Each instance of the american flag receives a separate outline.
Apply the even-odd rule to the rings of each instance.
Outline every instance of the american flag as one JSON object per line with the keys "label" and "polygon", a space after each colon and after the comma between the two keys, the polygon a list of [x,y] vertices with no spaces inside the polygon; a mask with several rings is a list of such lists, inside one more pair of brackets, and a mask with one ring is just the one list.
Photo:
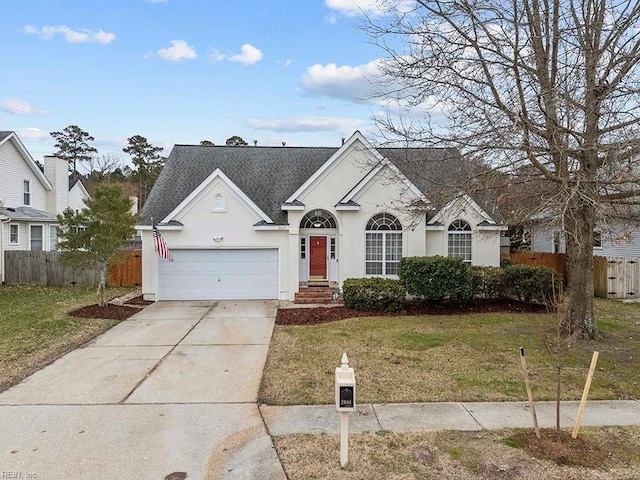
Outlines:
{"label": "american flag", "polygon": [[161,235],[157,227],[155,225],[152,227],[153,231],[153,235],[156,248],[159,256],[165,259],[171,261],[175,261],[167,246],[165,241]]}

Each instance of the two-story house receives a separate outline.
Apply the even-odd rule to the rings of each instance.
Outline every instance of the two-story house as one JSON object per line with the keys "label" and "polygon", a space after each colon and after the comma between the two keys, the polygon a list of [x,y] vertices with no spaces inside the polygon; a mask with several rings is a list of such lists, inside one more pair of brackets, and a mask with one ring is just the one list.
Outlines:
{"label": "two-story house", "polygon": [[13,131],[0,131],[0,281],[4,281],[4,252],[8,250],[29,250],[52,251],[57,250],[57,222],[56,215],[69,207],[75,210],[84,209],[84,202],[89,196],[81,181],[70,181],[68,161],[55,156],[44,156],[44,173]]}

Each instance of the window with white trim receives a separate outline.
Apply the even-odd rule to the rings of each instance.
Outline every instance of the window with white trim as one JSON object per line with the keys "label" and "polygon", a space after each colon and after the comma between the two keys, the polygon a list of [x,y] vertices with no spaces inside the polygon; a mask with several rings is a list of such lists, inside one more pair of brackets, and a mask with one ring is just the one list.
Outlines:
{"label": "window with white trim", "polygon": [[603,247],[602,240],[602,231],[600,230],[594,230],[593,233],[593,248],[600,249],[604,248]]}
{"label": "window with white trim", "polygon": [[49,230],[50,251],[55,251],[57,250],[58,238],[57,225],[50,225]]}
{"label": "window with white trim", "polygon": [[301,237],[300,240],[300,258],[302,259],[306,259],[306,239],[305,237]]}
{"label": "window with white trim", "polygon": [[398,219],[392,215],[385,213],[381,213],[371,218],[366,227],[365,256],[365,273],[368,275],[398,275],[399,271],[399,263],[402,256],[402,226]]}
{"label": "window with white trim", "polygon": [[212,210],[215,212],[225,212],[227,208],[226,204],[226,200],[224,196],[222,194],[218,193],[213,196],[212,203]]}
{"label": "window with white trim", "polygon": [[23,205],[28,206],[32,205],[31,204],[31,181],[29,180],[23,180]]}
{"label": "window with white trim", "polygon": [[17,224],[11,224],[10,227],[10,243],[11,245],[15,245],[19,244],[19,225]]}
{"label": "window with white trim", "polygon": [[472,263],[472,232],[470,224],[463,220],[455,220],[448,226],[448,257],[461,258],[466,263]]}
{"label": "window with white trim", "polygon": [[336,222],[333,216],[327,211],[318,209],[308,212],[302,219],[300,224],[300,228],[319,228],[334,229],[337,227]]}
{"label": "window with white trim", "polygon": [[30,250],[35,251],[43,251],[43,225],[30,225]]}

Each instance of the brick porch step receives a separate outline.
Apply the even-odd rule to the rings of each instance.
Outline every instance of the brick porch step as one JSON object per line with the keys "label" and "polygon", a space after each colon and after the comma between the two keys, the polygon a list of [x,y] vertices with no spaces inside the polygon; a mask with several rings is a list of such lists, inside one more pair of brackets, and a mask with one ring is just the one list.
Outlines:
{"label": "brick porch step", "polygon": [[319,303],[320,304],[332,303],[333,289],[324,286],[322,287],[312,287],[300,288],[300,291],[295,294],[294,303],[307,304]]}

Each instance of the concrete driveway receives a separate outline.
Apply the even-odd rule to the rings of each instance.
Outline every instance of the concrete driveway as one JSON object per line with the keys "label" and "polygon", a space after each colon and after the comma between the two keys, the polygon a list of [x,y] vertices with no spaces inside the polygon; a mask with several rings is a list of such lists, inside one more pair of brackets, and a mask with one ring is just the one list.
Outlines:
{"label": "concrete driveway", "polygon": [[[285,479],[256,403],[263,368],[274,323],[277,305],[268,301],[230,301],[226,302],[158,302],[118,325],[82,348],[75,350],[0,395],[0,474],[1,478],[32,478],[57,480],[65,478],[100,479],[128,478],[145,479],[247,479],[256,478]],[[13,477],[4,472],[15,472]]]}

